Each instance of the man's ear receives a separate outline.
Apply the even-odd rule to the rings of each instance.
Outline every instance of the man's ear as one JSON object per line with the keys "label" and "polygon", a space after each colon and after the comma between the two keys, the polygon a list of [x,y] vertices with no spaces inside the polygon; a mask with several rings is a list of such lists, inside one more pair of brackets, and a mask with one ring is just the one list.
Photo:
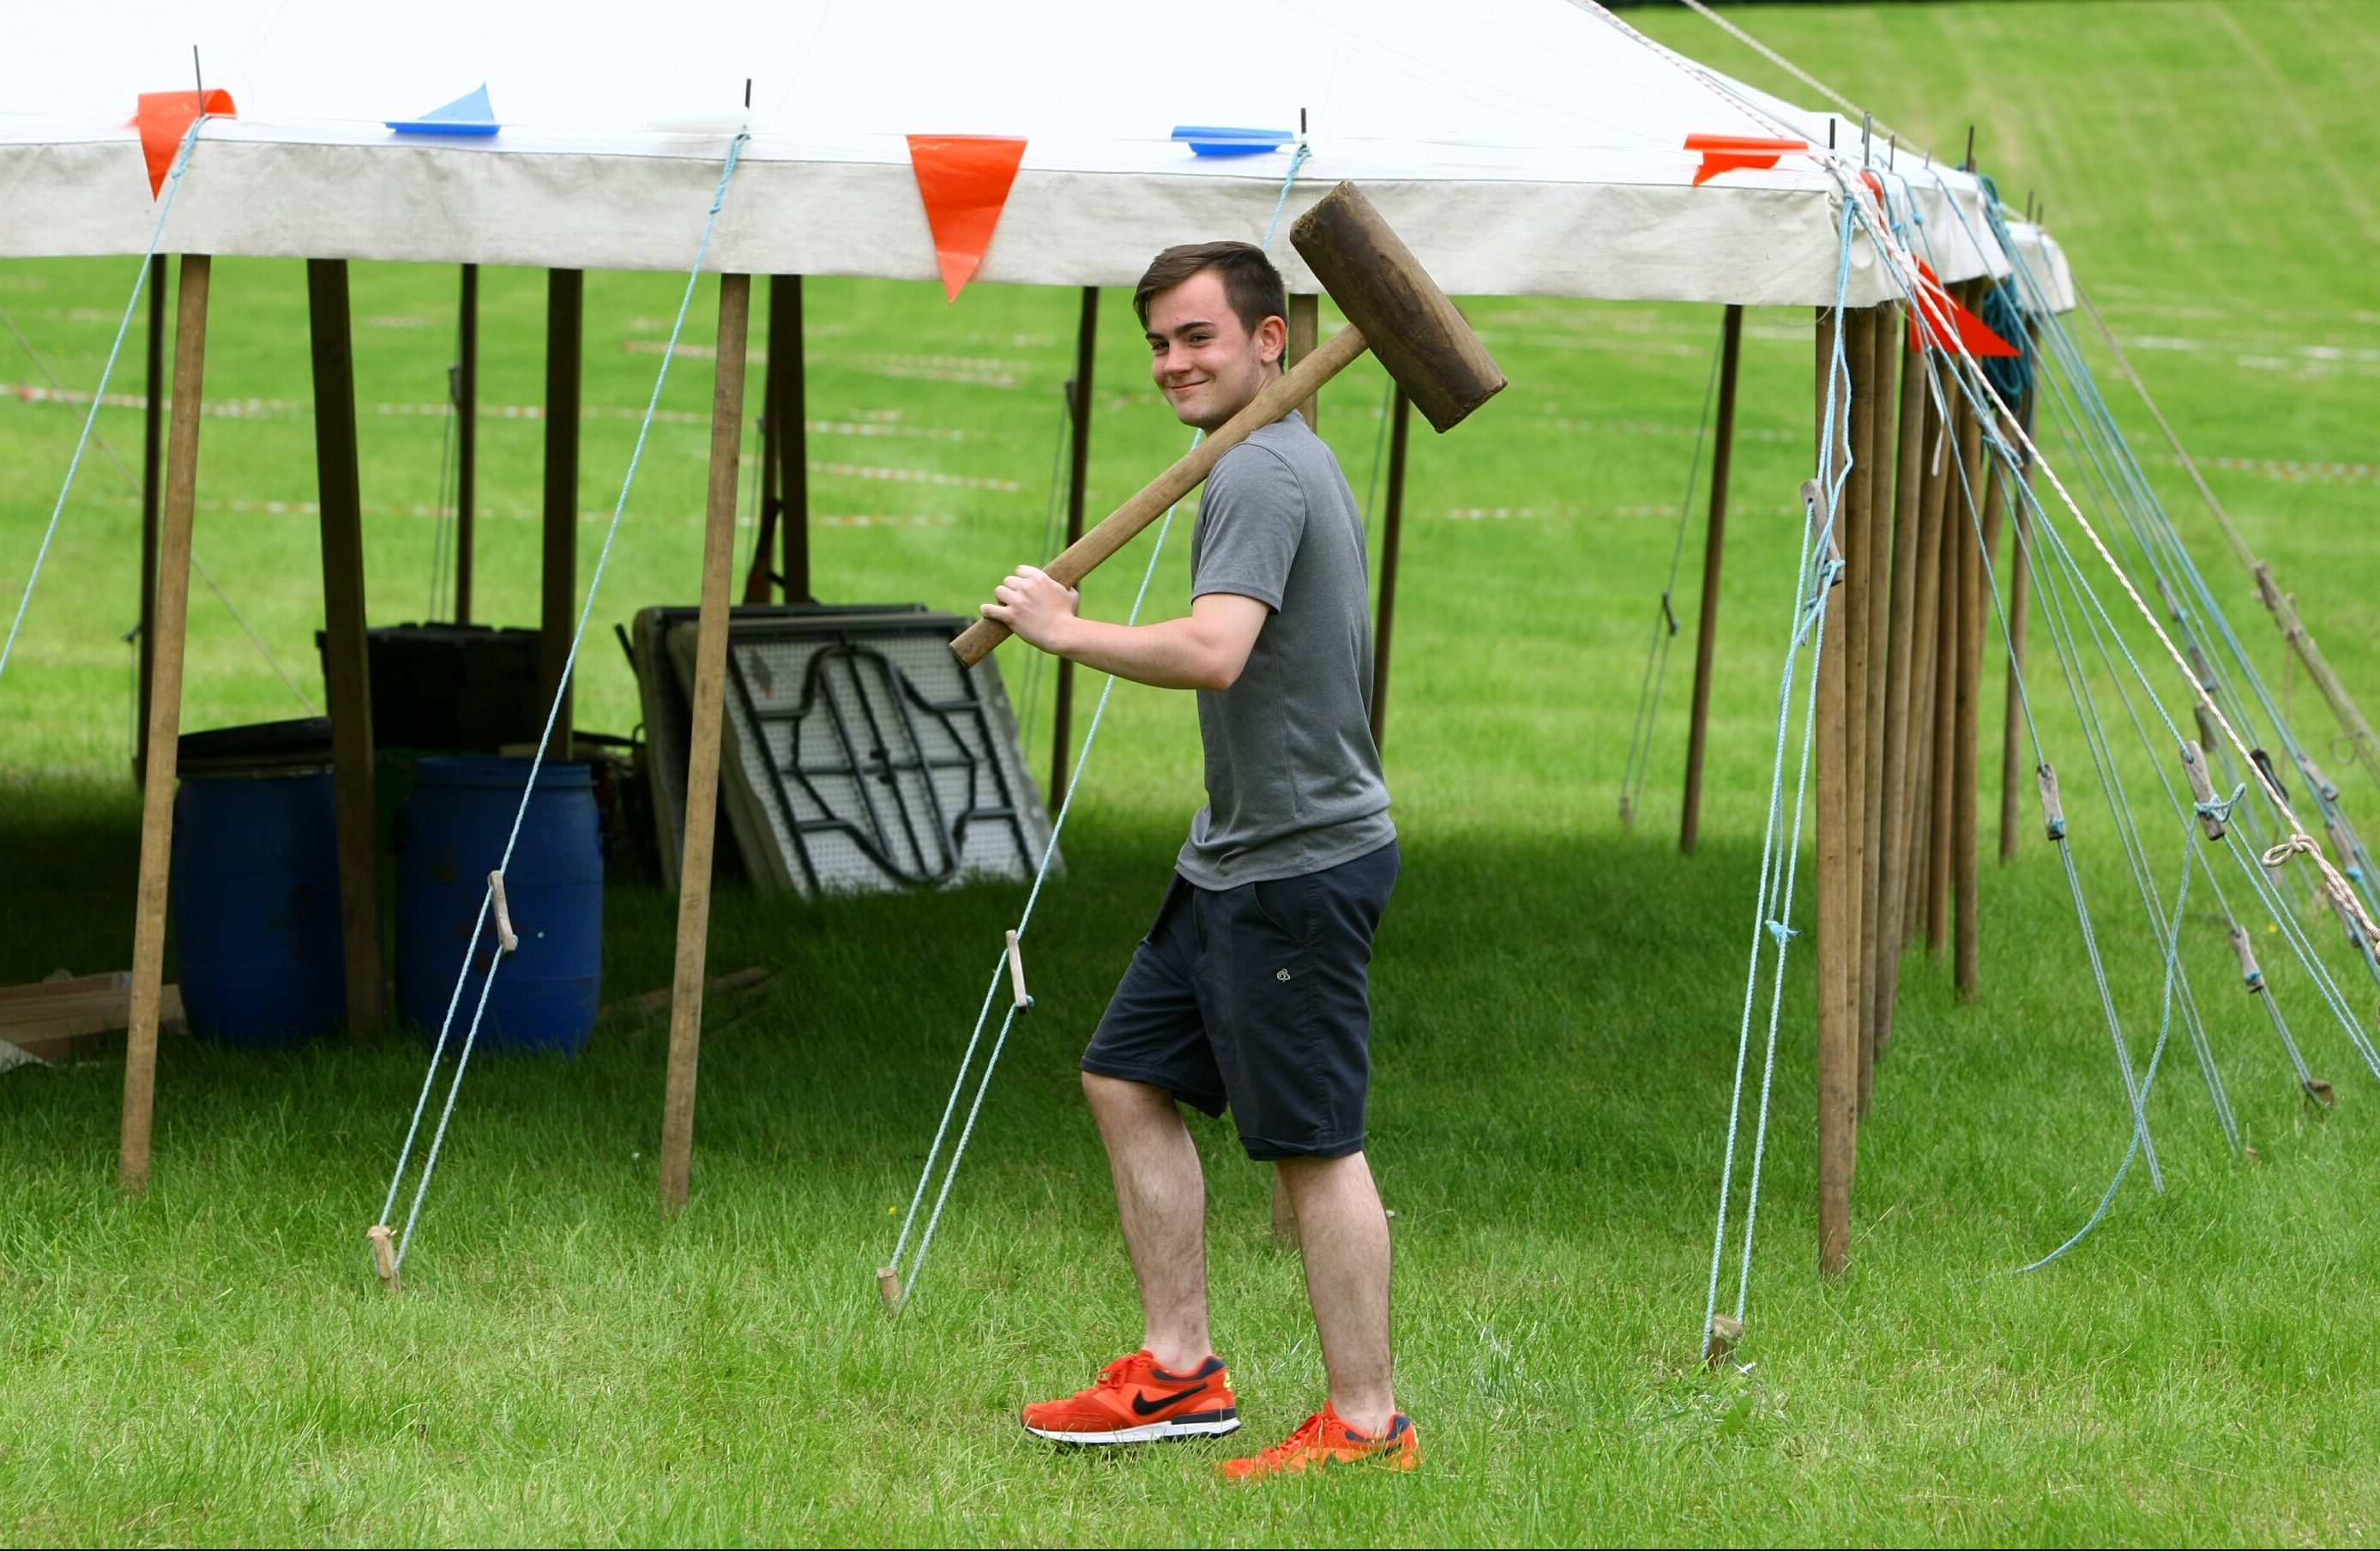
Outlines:
{"label": "man's ear", "polygon": [[1286,320],[1279,315],[1269,315],[1260,322],[1256,332],[1261,363],[1269,366],[1281,364],[1284,354],[1286,343]]}

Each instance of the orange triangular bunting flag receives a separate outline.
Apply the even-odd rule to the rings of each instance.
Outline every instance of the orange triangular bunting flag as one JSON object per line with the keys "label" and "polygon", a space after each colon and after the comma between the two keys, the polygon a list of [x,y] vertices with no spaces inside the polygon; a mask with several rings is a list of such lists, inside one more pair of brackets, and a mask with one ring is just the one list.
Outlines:
{"label": "orange triangular bunting flag", "polygon": [[[194,90],[139,94],[135,124],[140,132],[153,199],[157,197],[190,126],[202,111],[200,93]],[[228,92],[218,89],[205,92],[203,112],[213,116],[237,116],[233,101]]]}
{"label": "orange triangular bunting flag", "polygon": [[939,267],[948,299],[953,301],[976,273],[1002,214],[1027,142],[1024,140],[988,136],[907,136],[914,171],[933,236]]}
{"label": "orange triangular bunting flag", "polygon": [[1910,346],[1912,350],[1929,348],[1949,352],[1962,345],[1966,353],[1977,358],[2022,356],[2020,348],[1998,334],[1974,312],[1953,299],[1923,259],[1916,261],[1921,276],[1910,319]]}

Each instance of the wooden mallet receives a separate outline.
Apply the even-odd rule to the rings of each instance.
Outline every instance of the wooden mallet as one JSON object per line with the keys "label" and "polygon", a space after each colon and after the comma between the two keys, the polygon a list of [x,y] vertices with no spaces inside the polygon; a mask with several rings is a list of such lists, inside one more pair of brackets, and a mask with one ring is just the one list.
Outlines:
{"label": "wooden mallet", "polygon": [[[1349,322],[1152,482],[1046,565],[1048,575],[1072,588],[1205,480],[1220,458],[1256,431],[1285,417],[1368,348],[1437,431],[1448,431],[1506,385],[1506,379],[1471,328],[1407,248],[1352,182],[1342,182],[1293,224],[1292,241]],[[951,642],[961,662],[972,667],[1012,633],[997,620],[978,619]]]}

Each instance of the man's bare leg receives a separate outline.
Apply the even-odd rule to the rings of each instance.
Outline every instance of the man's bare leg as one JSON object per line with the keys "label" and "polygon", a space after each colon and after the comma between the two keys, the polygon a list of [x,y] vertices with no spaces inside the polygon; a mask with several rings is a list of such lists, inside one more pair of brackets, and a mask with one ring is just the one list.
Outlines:
{"label": "man's bare leg", "polygon": [[1204,1185],[1200,1159],[1172,1093],[1151,1086],[1086,1072],[1082,1081],[1110,1158],[1120,1215],[1144,1305],[1145,1344],[1161,1368],[1176,1373],[1189,1373],[1210,1353],[1204,1254]]}
{"label": "man's bare leg", "polygon": [[1386,1217],[1365,1156],[1360,1153],[1336,1159],[1305,1158],[1283,1160],[1275,1165],[1294,1207],[1311,1304],[1320,1337],[1332,1408],[1351,1428],[1376,1436],[1385,1433],[1394,1415],[1390,1313],[1390,1250]]}

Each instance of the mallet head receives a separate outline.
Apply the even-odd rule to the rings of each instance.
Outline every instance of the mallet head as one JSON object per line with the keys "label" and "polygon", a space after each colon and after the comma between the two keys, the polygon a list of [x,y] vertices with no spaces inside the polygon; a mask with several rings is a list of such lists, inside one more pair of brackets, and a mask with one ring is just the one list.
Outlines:
{"label": "mallet head", "polygon": [[1506,379],[1466,321],[1371,203],[1352,182],[1342,182],[1293,223],[1291,240],[1332,299],[1426,419],[1442,434],[1506,385]]}

